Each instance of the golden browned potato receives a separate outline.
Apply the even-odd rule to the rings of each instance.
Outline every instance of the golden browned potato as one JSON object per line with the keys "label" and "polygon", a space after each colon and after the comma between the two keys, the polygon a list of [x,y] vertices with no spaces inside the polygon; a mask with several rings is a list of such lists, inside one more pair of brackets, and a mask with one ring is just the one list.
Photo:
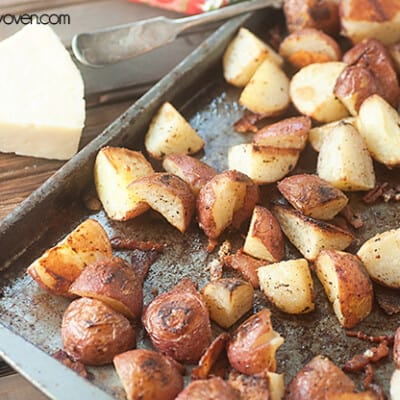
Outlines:
{"label": "golden browned potato", "polygon": [[274,372],[268,371],[267,370],[266,375],[269,381],[269,385],[270,397],[271,400],[282,400],[284,397],[285,389],[284,374],[279,374]]}
{"label": "golden browned potato", "polygon": [[95,161],[94,170],[94,178],[97,193],[107,215],[110,219],[124,221],[141,214],[149,209],[148,205],[135,196],[133,192],[128,189],[128,185],[134,180],[154,173],[152,166],[145,158],[141,152],[129,150],[130,149],[115,147],[104,147],[98,153]]}
{"label": "golden browned potato", "polygon": [[364,0],[342,0],[340,3],[340,12],[342,29],[342,33],[353,41],[353,43],[357,43],[366,38],[371,38],[379,40],[386,45],[395,43],[400,40],[400,3],[396,0],[376,0],[372,1]]}
{"label": "golden browned potato", "polygon": [[257,132],[253,138],[253,143],[264,146],[283,148],[289,148],[303,150],[306,144],[307,139],[311,126],[311,119],[305,116],[287,118],[275,123],[268,125]]}
{"label": "golden browned potato", "polygon": [[183,377],[173,361],[173,360],[157,352],[145,349],[138,349],[125,352],[114,357],[114,365],[125,390],[128,400],[173,400],[183,388]]}
{"label": "golden browned potato", "polygon": [[285,400],[302,400],[306,399],[321,400],[325,400],[328,393],[335,392],[355,392],[355,387],[354,383],[350,378],[345,375],[343,371],[327,358],[320,355],[315,357],[308,363],[304,367],[294,378],[290,383],[286,390]]}
{"label": "golden browned potato", "polygon": [[347,205],[348,199],[344,193],[327,182],[315,175],[307,174],[300,174],[288,177],[284,179],[277,184],[277,188],[290,204],[305,215],[318,219],[327,220],[331,219]]}
{"label": "golden browned potato", "polygon": [[390,391],[391,399],[396,399],[400,398],[400,369],[396,369],[393,373],[390,382]]}
{"label": "golden browned potato", "polygon": [[192,381],[176,398],[176,400],[216,400],[214,399],[223,400],[241,400],[240,393],[236,390],[228,383],[219,377],[209,379],[205,380],[200,380]]}
{"label": "golden browned potato", "polygon": [[278,308],[287,313],[292,314],[302,314],[311,312],[315,309],[314,298],[314,286],[307,260],[303,259],[297,259],[276,263],[261,267],[257,270],[261,289],[269,300]]}
{"label": "golden browned potato", "polygon": [[284,245],[283,236],[278,222],[271,212],[266,207],[256,206],[254,209],[248,232],[243,249],[245,253],[257,258],[264,259],[270,262],[276,262],[281,260],[284,255]]}
{"label": "golden browned potato", "polygon": [[211,319],[224,328],[228,328],[240,319],[245,314],[252,309],[253,303],[254,291],[251,284],[243,280],[235,278],[222,278],[208,283],[201,291],[202,296],[206,304]]}
{"label": "golden browned potato", "polygon": [[250,317],[237,328],[227,346],[227,354],[231,366],[241,373],[249,375],[256,374],[265,371],[275,372],[276,368],[276,360],[275,355],[277,350],[282,344],[284,340],[277,332],[273,330],[271,319],[271,314],[268,309],[264,309]]}
{"label": "golden browned potato", "polygon": [[188,228],[195,210],[195,197],[189,185],[176,175],[165,173],[155,173],[153,174],[133,181],[129,186],[129,190],[133,192],[135,196],[139,197],[153,209],[158,212],[173,226],[183,233]]}
{"label": "golden browned potato", "polygon": [[366,391],[368,392],[360,392],[356,393],[348,392],[328,392],[325,396],[325,400],[377,400],[377,395],[371,391]]}
{"label": "golden browned potato", "polygon": [[128,263],[119,257],[114,257],[110,259],[101,260],[86,267],[70,287],[69,292],[73,295],[81,297],[90,297],[102,301],[116,311],[131,319],[136,319],[140,317],[143,305],[142,280]]}
{"label": "golden browned potato", "polygon": [[400,229],[395,229],[383,232],[376,235],[365,242],[358,251],[357,256],[361,259],[371,278],[375,281],[385,286],[395,288],[400,288]]}
{"label": "golden browned potato", "polygon": [[313,63],[321,63],[331,61],[337,61],[341,60],[341,51],[339,46],[334,39],[323,32],[316,29],[308,28],[306,29],[297,30],[288,36],[281,42],[279,50],[280,55],[284,58],[297,69],[299,69]]}
{"label": "golden browned potato", "polygon": [[223,231],[230,225],[238,229],[244,221],[250,218],[254,207],[259,199],[259,191],[258,187],[249,177],[242,173],[234,170],[229,170],[217,175],[206,184],[201,190],[197,199],[197,212],[199,224],[209,239],[210,245],[215,244],[216,240]]}
{"label": "golden browned potato", "polygon": [[366,271],[360,260],[352,254],[334,250],[322,250],[315,261],[315,270],[319,279],[324,287],[326,293],[333,306],[334,311],[341,325],[346,328],[352,328],[368,316],[371,311],[374,297],[372,284]]}
{"label": "golden browned potato", "polygon": [[134,347],[136,343],[136,336],[134,330],[126,318],[101,301],[95,299],[81,298],[72,302],[65,311],[62,322],[61,335],[64,348],[70,357],[85,364],[94,365],[102,365],[111,363],[115,356]]}
{"label": "golden browned potato", "polygon": [[284,205],[275,205],[272,210],[279,222],[284,233],[292,244],[296,247],[305,258],[309,260],[314,260],[322,249],[331,249],[344,250],[352,243],[353,237],[351,233],[331,224],[304,215],[296,210]]}
{"label": "golden browned potato", "polygon": [[207,164],[193,157],[183,154],[172,154],[165,157],[163,161],[163,167],[168,173],[176,175],[186,182],[191,188],[195,195],[197,195],[202,187],[217,174],[216,170]]}
{"label": "golden browned potato", "polygon": [[301,113],[310,117],[320,122],[331,122],[345,117],[349,114],[346,108],[335,96],[333,92],[336,82],[339,76],[346,67],[346,64],[342,62],[331,61],[329,62],[311,64],[299,70],[293,77],[290,84],[290,97],[294,105]]}
{"label": "golden browned potato", "polygon": [[103,227],[96,221],[92,219],[88,219],[82,223],[72,232],[54,247],[48,250],[28,267],[27,271],[38,284],[43,288],[53,294],[70,297],[69,288],[85,267],[94,262],[111,257],[112,253],[111,243]]}
{"label": "golden browned potato", "polygon": [[332,36],[336,36],[339,32],[340,26],[338,4],[338,0],[284,0],[284,11],[289,32],[294,32],[300,29],[307,28],[314,28],[319,29]]}
{"label": "golden browned potato", "polygon": [[145,146],[148,153],[153,157],[161,160],[165,155],[177,153],[190,154],[194,154],[203,148],[204,144],[203,140],[185,119],[170,103],[167,102],[162,105],[153,118],[145,137]]}

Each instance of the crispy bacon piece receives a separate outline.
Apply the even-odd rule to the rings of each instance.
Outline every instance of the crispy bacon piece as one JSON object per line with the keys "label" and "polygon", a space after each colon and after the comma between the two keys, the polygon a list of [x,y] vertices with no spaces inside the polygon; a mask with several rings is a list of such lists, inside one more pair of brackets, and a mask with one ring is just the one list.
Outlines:
{"label": "crispy bacon piece", "polygon": [[346,331],[346,335],[350,337],[355,337],[362,340],[368,341],[374,343],[378,343],[385,342],[388,344],[392,344],[394,340],[393,336],[386,335],[374,336],[369,336],[363,332],[361,331]]}
{"label": "crispy bacon piece", "polygon": [[388,182],[383,182],[385,183],[377,184],[374,189],[370,190],[367,194],[363,196],[363,199],[364,203],[368,204],[372,204],[379,200],[379,199],[385,192],[388,188],[389,186]]}
{"label": "crispy bacon piece", "polygon": [[371,391],[375,396],[376,400],[386,400],[387,398],[381,386],[375,382],[374,381],[375,372],[371,364],[367,364],[364,369],[365,375],[363,381],[363,382],[365,389]]}
{"label": "crispy bacon piece", "polygon": [[77,373],[82,377],[86,379],[91,380],[94,378],[92,374],[87,371],[84,364],[83,363],[79,361],[75,361],[64,351],[60,349],[60,350],[56,351],[52,356],[66,366],[73,370]]}
{"label": "crispy bacon piece", "polygon": [[133,238],[129,238],[113,237],[111,241],[112,248],[118,250],[134,250],[151,251],[155,251],[159,253],[163,253],[164,245],[150,241],[139,241]]}
{"label": "crispy bacon piece", "polygon": [[359,371],[363,369],[370,363],[374,363],[389,355],[389,349],[387,341],[383,341],[378,344],[377,348],[376,346],[366,350],[363,354],[356,354],[352,359],[347,361],[342,369],[347,372],[355,372]]}
{"label": "crispy bacon piece", "polygon": [[255,124],[260,121],[266,117],[265,115],[261,114],[257,114],[252,112],[248,110],[246,110],[243,116],[239,120],[234,123],[234,130],[240,133],[247,133],[249,132],[256,133],[258,132],[258,128]]}
{"label": "crispy bacon piece", "polygon": [[143,282],[147,274],[150,267],[155,261],[159,256],[160,253],[155,250],[149,251],[133,250],[131,257],[131,263],[133,268],[141,279]]}
{"label": "crispy bacon piece", "polygon": [[357,229],[361,228],[364,224],[364,223],[360,214],[354,212],[351,207],[350,205],[346,205],[343,210],[341,210],[340,214],[345,218],[348,223],[356,229]]}

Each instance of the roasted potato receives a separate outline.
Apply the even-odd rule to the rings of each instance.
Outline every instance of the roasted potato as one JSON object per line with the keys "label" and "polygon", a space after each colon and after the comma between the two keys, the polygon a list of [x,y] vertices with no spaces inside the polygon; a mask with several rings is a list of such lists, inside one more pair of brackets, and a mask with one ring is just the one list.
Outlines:
{"label": "roasted potato", "polygon": [[267,58],[260,64],[248,83],[243,90],[239,99],[239,103],[254,113],[266,116],[276,116],[282,114],[288,107],[290,102],[289,93],[289,80],[284,71],[273,61]]}
{"label": "roasted potato", "polygon": [[253,288],[251,284],[243,280],[235,278],[222,278],[208,283],[201,291],[202,296],[207,306],[209,313],[211,319],[223,328],[228,328],[240,319],[245,314],[252,309],[254,292]]}
{"label": "roasted potato", "polygon": [[368,273],[373,280],[385,286],[393,288],[400,288],[400,229],[393,229],[376,235],[365,242],[358,251],[357,255],[363,263]]}
{"label": "roasted potato", "polygon": [[393,350],[393,360],[397,368],[400,368],[400,326],[396,331],[394,339]]}
{"label": "roasted potato", "polygon": [[154,173],[152,166],[145,158],[141,152],[129,150],[130,149],[115,147],[104,147],[98,152],[94,167],[94,178],[97,193],[107,215],[111,219],[121,221],[136,217],[149,209],[149,206],[128,189],[128,185],[134,180]]}
{"label": "roasted potato", "polygon": [[321,63],[331,61],[337,61],[341,60],[341,49],[334,39],[323,32],[319,30],[311,28],[297,30],[288,36],[281,42],[279,50],[280,55],[286,59],[294,68],[299,69],[314,63]]}
{"label": "roasted potato", "polygon": [[204,144],[203,140],[185,119],[170,103],[167,102],[162,105],[153,118],[151,122],[148,130],[145,136],[145,147],[150,156],[157,159],[162,159],[165,155],[178,153],[181,154],[194,154],[203,148]]}
{"label": "roasted potato", "polygon": [[353,237],[351,233],[331,224],[308,217],[296,210],[284,205],[275,205],[272,211],[277,218],[284,233],[292,244],[296,247],[305,258],[309,260],[314,260],[322,249],[331,249],[344,250],[351,244]]}
{"label": "roasted potato", "polygon": [[299,159],[300,151],[292,148],[282,148],[265,146],[249,143],[235,145],[229,148],[228,153],[228,164],[230,169],[235,169],[247,175],[256,183],[261,185],[275,182],[288,174],[296,165]]}
{"label": "roasted potato", "polygon": [[325,400],[328,393],[335,392],[348,392],[350,393],[355,391],[355,384],[350,378],[345,375],[343,371],[327,358],[322,356],[316,356],[308,363],[302,369],[292,380],[286,390],[285,400],[299,400],[304,399]]}
{"label": "roasted potato", "polygon": [[399,73],[400,75],[400,42],[399,42],[389,46],[388,49],[390,55],[393,62],[393,65],[398,75]]}
{"label": "roasted potato", "polygon": [[186,182],[190,187],[195,195],[197,196],[201,188],[218,173],[216,170],[207,164],[193,157],[183,154],[172,154],[165,157],[163,161],[163,167],[168,173],[176,175]]}
{"label": "roasted potato", "polygon": [[264,59],[269,59],[279,65],[283,64],[283,60],[281,56],[275,52],[272,48],[247,29],[242,27],[238,33],[228,46],[223,56],[223,74],[226,81],[231,84],[239,87],[243,87],[248,83],[258,67],[262,63]]}
{"label": "roasted potato", "polygon": [[335,96],[333,92],[334,87],[339,76],[347,65],[342,62],[333,62],[317,63],[311,64],[299,70],[293,77],[290,84],[290,97],[294,105],[301,113],[310,117],[320,122],[331,122],[345,117],[349,114],[346,108]]}
{"label": "roasted potato", "polygon": [[227,353],[229,361],[232,367],[244,374],[250,375],[266,371],[276,372],[276,360],[275,355],[277,350],[282,344],[284,340],[277,332],[273,330],[271,319],[271,312],[267,309],[263,309],[255,314],[254,314],[241,324],[235,331],[227,346]]}
{"label": "roasted potato", "polygon": [[261,267],[257,270],[261,289],[269,300],[278,308],[287,313],[292,314],[301,314],[308,313],[314,310],[315,306],[314,301],[314,286],[307,260],[303,259],[297,259],[276,263]]}
{"label": "roasted potato", "polygon": [[113,258],[101,260],[87,266],[73,283],[70,287],[69,292],[73,295],[81,297],[90,297],[102,301],[116,311],[131,319],[136,319],[140,317],[142,311],[143,303],[142,280],[128,263],[119,257],[113,257]]}
{"label": "roasted potato", "polygon": [[281,260],[284,255],[284,245],[283,236],[278,222],[272,213],[266,208],[257,205],[254,209],[248,232],[243,249],[245,253],[257,258],[264,259],[270,262],[276,262]]}
{"label": "roasted potato", "polygon": [[240,392],[240,400],[257,400],[270,399],[269,381],[266,377],[259,375],[246,375],[240,374],[234,370],[229,373],[228,383],[235,389]]}
{"label": "roasted potato", "polygon": [[155,173],[153,174],[133,181],[129,186],[129,190],[133,192],[135,196],[139,197],[153,209],[158,212],[173,226],[183,233],[188,228],[195,210],[195,197],[189,185],[177,176],[169,173]]}
{"label": "roasted potato", "polygon": [[282,400],[284,397],[285,389],[284,374],[279,374],[274,372],[268,371],[266,372],[269,382],[269,389],[270,399],[273,400]]}
{"label": "roasted potato", "polygon": [[332,303],[334,311],[341,325],[346,328],[352,328],[368,316],[371,311],[374,297],[372,284],[364,267],[358,258],[352,254],[334,250],[322,250],[315,261],[315,271],[324,288],[330,302]]}
{"label": "roasted potato", "polygon": [[307,174],[301,174],[288,177],[277,183],[277,188],[290,204],[305,215],[313,218],[325,220],[330,220],[347,205],[348,199],[344,193],[327,182],[315,175]]}
{"label": "roasted potato", "polygon": [[392,400],[394,400],[400,398],[400,369],[395,369],[395,370],[392,375],[390,382],[390,395]]}
{"label": "roasted potato", "polygon": [[379,40],[386,45],[393,44],[400,40],[400,5],[398,1],[376,0],[372,2],[367,0],[342,0],[340,3],[340,12],[342,28],[342,34],[348,37],[353,43],[357,43],[366,38],[373,38]]}
{"label": "roasted potato", "polygon": [[317,175],[339,189],[349,191],[369,190],[375,187],[375,175],[372,160],[364,140],[355,128],[349,124],[340,124],[332,129],[331,134],[327,136],[323,142],[318,156],[317,167]]}
{"label": "roasted potato", "polygon": [[325,400],[377,400],[377,395],[371,391],[366,391],[368,392],[360,392],[356,393],[352,392],[328,392],[325,396]]}
{"label": "roasted potato", "polygon": [[55,246],[48,250],[28,267],[27,271],[38,284],[43,288],[53,294],[70,297],[69,288],[72,283],[76,280],[84,268],[91,263],[111,257],[112,253],[111,244],[107,235],[102,226],[96,221],[92,219],[87,219]]}
{"label": "roasted potato", "polygon": [[381,97],[375,94],[366,99],[362,105],[357,120],[357,125],[360,133],[364,140],[369,151],[373,158],[391,168],[400,165],[400,117],[397,111]]}
{"label": "roasted potato", "polygon": [[124,387],[128,400],[173,400],[183,388],[183,377],[173,361],[169,358],[157,352],[145,349],[137,349],[125,352],[114,357],[114,365],[117,373]]}
{"label": "roasted potato", "polygon": [[259,190],[257,186],[249,177],[242,173],[234,170],[229,170],[217,175],[206,184],[201,190],[197,199],[197,212],[199,224],[211,242],[215,242],[222,232],[230,225],[238,229],[244,221],[250,218],[255,205],[259,199]]}
{"label": "roasted potato", "polygon": [[253,143],[264,146],[283,148],[289,148],[303,150],[306,144],[307,139],[311,126],[311,120],[307,117],[302,116],[298,117],[294,117],[285,119],[267,126],[259,130],[253,138]]}
{"label": "roasted potato", "polygon": [[114,357],[118,354],[133,348],[136,344],[136,337],[135,332],[125,317],[117,312],[101,301],[94,299],[82,298],[73,301],[66,310],[63,317],[61,331],[61,335],[64,348],[68,355],[73,359],[89,365],[102,365],[111,363]]}

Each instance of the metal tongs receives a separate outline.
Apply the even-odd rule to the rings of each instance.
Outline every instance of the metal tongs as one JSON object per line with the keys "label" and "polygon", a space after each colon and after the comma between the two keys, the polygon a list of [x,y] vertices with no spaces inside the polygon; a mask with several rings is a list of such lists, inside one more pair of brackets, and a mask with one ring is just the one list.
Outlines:
{"label": "metal tongs", "polygon": [[174,41],[179,34],[186,30],[200,25],[207,24],[222,20],[244,13],[267,7],[281,8],[282,0],[251,0],[217,10],[198,15],[174,19],[163,17],[157,17],[128,24],[107,28],[87,33],[76,34],[72,41],[72,49],[77,59],[82,63],[89,66],[102,66],[114,63],[140,55]]}

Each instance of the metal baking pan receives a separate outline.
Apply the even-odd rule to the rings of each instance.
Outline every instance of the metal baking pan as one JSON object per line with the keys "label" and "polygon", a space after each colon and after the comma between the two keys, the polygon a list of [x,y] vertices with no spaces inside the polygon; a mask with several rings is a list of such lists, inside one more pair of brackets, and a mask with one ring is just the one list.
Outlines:
{"label": "metal baking pan", "polygon": [[[95,155],[102,146],[111,145],[140,149],[144,133],[154,113],[164,101],[172,101],[206,141],[206,145],[201,158],[221,171],[227,167],[227,147],[250,140],[248,136],[236,133],[231,125],[243,114],[237,102],[240,91],[224,83],[221,72],[221,56],[227,44],[243,23],[264,38],[272,22],[282,21],[282,15],[275,11],[263,11],[251,16],[245,15],[227,22],[186,59],[139,100],[0,223],[0,355],[52,399],[91,398],[124,398],[123,390],[112,366],[88,369],[94,374],[94,381],[88,382],[51,358],[50,354],[61,347],[60,328],[62,315],[70,300],[46,294],[26,273],[27,266],[46,249],[53,245],[87,217],[98,219],[111,236],[123,236],[166,243],[166,250],[151,268],[144,285],[145,305],[153,298],[153,290],[166,291],[186,276],[196,280],[201,288],[210,277],[205,267],[215,255],[206,253],[207,240],[194,222],[184,236],[150,212],[128,222],[108,221],[103,212],[91,213],[83,206],[82,195],[93,182],[92,172]],[[284,372],[287,383],[313,355],[325,354],[340,366],[355,353],[364,351],[370,344],[346,336],[336,319],[320,284],[316,281],[316,312],[302,316],[290,316],[276,310],[261,293],[257,293],[254,310],[268,307],[272,309],[274,327],[286,340],[277,353],[278,372]],[[378,232],[397,227],[400,216],[400,203],[378,203],[368,207],[362,204],[360,194],[351,194],[351,203],[354,209],[362,213],[366,225],[356,233],[360,243]],[[370,334],[392,334],[399,324],[398,316],[387,316],[375,305],[373,312],[358,328]],[[378,364],[376,377],[388,393],[390,375],[394,368],[391,358]],[[295,172],[314,171],[316,155],[310,148],[305,150]],[[376,168],[378,181],[399,182],[399,177],[383,168]],[[267,206],[274,195],[273,185],[262,188],[262,200]],[[242,245],[242,238],[237,234],[226,233],[235,249]],[[149,343],[142,329],[138,328],[138,347],[148,347]],[[286,254],[288,258],[299,257],[295,249],[287,243]],[[115,253],[124,257],[130,257],[128,252]],[[220,330],[215,326],[215,335]]]}

